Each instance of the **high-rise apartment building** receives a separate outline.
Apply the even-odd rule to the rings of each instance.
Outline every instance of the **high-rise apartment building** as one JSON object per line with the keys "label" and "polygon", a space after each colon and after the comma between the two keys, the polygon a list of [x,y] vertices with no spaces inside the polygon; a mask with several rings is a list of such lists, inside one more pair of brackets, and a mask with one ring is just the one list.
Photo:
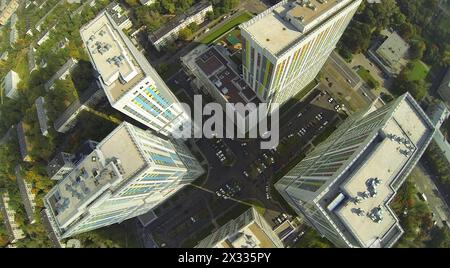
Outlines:
{"label": "high-rise apartment building", "polygon": [[244,78],[262,100],[270,104],[275,103],[283,104],[300,91],[313,80],[329,56],[356,11],[362,0],[306,0],[288,1],[284,0],[277,4],[240,26],[243,40],[243,74]]}
{"label": "high-rise apartment building", "polygon": [[98,72],[98,77],[109,101],[113,107],[157,132],[167,136],[179,130],[181,125],[190,121],[190,115],[184,111],[176,98],[158,74],[152,67],[143,55],[136,48],[107,12],[103,11],[94,19],[80,29],[81,36],[94,68]]}
{"label": "high-rise apartment building", "polygon": [[282,248],[283,244],[271,227],[259,213],[253,208],[251,208],[235,219],[230,221],[201,241],[199,243],[195,248]]}
{"label": "high-rise apartment building", "polygon": [[383,106],[373,105],[367,109],[351,116],[325,141],[320,144],[280,180],[275,186],[277,190],[290,205],[324,236],[338,247],[391,247],[403,233],[397,217],[388,205],[396,193],[426,149],[435,132],[435,126],[409,93]]}
{"label": "high-rise apartment building", "polygon": [[46,195],[44,201],[47,216],[57,237],[64,238],[80,233],[121,222],[125,220],[145,213],[159,204],[181,188],[194,180],[203,173],[203,169],[195,158],[182,143],[160,138],[128,123],[124,122],[98,144],[94,150],[88,155]]}

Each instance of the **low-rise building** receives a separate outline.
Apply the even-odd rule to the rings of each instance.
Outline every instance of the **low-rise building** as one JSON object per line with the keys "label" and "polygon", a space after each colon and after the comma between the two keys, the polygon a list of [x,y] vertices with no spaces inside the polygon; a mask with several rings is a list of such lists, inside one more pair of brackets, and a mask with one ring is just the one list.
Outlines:
{"label": "low-rise building", "polygon": [[76,16],[80,14],[81,14],[81,13],[87,4],[88,5],[92,7],[96,5],[95,4],[96,0],[89,0],[85,2],[81,5],[74,11],[70,14],[70,18],[72,19]]}
{"label": "low-rise building", "polygon": [[281,241],[263,217],[262,217],[253,207],[235,219],[230,221],[211,234],[201,241],[199,243],[195,248],[283,248],[283,245]]}
{"label": "low-rise building", "polygon": [[65,79],[70,73],[77,65],[78,61],[76,59],[70,58],[71,59],[67,60],[65,64],[48,80],[44,85],[45,90],[47,91],[53,88],[54,84],[57,80]]}
{"label": "low-rise building", "polygon": [[[195,76],[193,80],[195,87],[212,96],[216,101],[222,105],[225,111],[227,104],[241,104],[245,105],[250,103],[259,104],[260,100],[255,93],[242,78],[235,69],[231,60],[220,51],[221,47],[201,45],[180,59],[187,72]],[[245,122],[246,126],[250,126],[249,117],[244,111],[234,109],[236,119],[232,119],[235,124],[238,124],[238,121]],[[244,133],[248,131],[248,128],[244,130],[239,130]],[[227,113],[226,116],[232,116]]]}
{"label": "low-rise building", "polygon": [[408,53],[409,47],[408,43],[403,40],[396,32],[387,32],[387,37],[383,43],[378,47],[369,49],[368,54],[381,69],[386,75],[392,76],[396,76],[406,66],[407,62],[406,58]]}
{"label": "low-rise building", "polygon": [[177,16],[167,23],[161,28],[154,32],[149,35],[149,39],[155,48],[159,51],[164,47],[176,40],[178,36],[179,31],[187,27],[192,23],[200,24],[204,22],[207,13],[213,11],[212,4],[206,0],[195,5],[189,9],[185,12]]}
{"label": "low-rise building", "polygon": [[38,97],[35,102],[37,113],[38,120],[40,128],[42,135],[47,136],[49,127],[48,124],[48,120],[47,112],[45,106],[45,101],[44,97],[40,96],[42,97]]}
{"label": "low-rise building", "polygon": [[5,61],[9,60],[8,59],[9,52],[7,51],[5,51],[1,54],[0,59],[0,60]]}
{"label": "low-rise building", "polygon": [[36,204],[35,203],[35,196],[32,192],[32,188],[31,184],[26,181],[25,180],[22,175],[21,165],[17,165],[15,169],[15,173],[16,179],[21,196],[23,206],[24,206],[28,221],[31,224],[35,223],[35,218],[34,216]]}
{"label": "low-rise building", "polygon": [[30,44],[29,49],[27,55],[28,69],[30,73],[37,69],[37,67],[34,54],[35,50],[33,46],[31,45]]}
{"label": "low-rise building", "polygon": [[9,36],[9,43],[12,48],[14,48],[16,43],[17,43],[18,37],[18,32],[16,28],[15,27],[11,29]]}
{"label": "low-rise building", "polygon": [[11,29],[15,28],[18,20],[18,17],[16,13],[15,13],[11,16],[10,21],[10,27]]}
{"label": "low-rise building", "polygon": [[1,83],[0,82],[1,88],[4,92],[5,96],[9,98],[16,98],[19,94],[17,86],[20,81],[19,75],[15,72],[11,70],[10,70],[3,79]]}
{"label": "low-rise building", "polygon": [[5,8],[7,3],[6,0],[0,0],[0,11],[1,11]]}
{"label": "low-rise building", "polygon": [[17,132],[19,144],[20,153],[22,161],[28,162],[32,162],[32,158],[30,155],[31,145],[28,140],[26,134],[27,129],[28,131],[29,126],[22,121],[17,124]]}
{"label": "low-rise building", "polygon": [[7,230],[8,234],[9,241],[10,243],[14,243],[21,239],[25,237],[24,233],[19,227],[15,220],[15,216],[16,212],[11,208],[9,204],[10,199],[8,193],[5,192],[0,195],[0,210],[2,214],[5,226]]}
{"label": "low-rise building", "polygon": [[156,2],[156,0],[139,0],[139,1],[142,5],[146,5],[148,6]]}
{"label": "low-rise building", "polygon": [[[34,27],[39,33],[41,30],[41,26],[45,24],[43,23],[47,21],[46,20],[53,12],[59,5],[66,3],[66,0],[59,0],[58,2],[54,3],[52,3],[52,7],[48,10],[46,14],[40,18],[40,19],[34,26]],[[40,9],[46,4],[48,0],[45,0],[39,7]]]}
{"label": "low-rise building", "polygon": [[113,1],[106,8],[106,12],[110,15],[112,19],[120,29],[128,29],[132,27],[132,23],[125,11],[122,8],[117,2]]}

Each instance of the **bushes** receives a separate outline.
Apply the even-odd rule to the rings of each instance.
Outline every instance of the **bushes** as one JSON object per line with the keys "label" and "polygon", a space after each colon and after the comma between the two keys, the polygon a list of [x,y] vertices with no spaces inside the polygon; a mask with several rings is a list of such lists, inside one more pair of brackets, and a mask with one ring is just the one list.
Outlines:
{"label": "bushes", "polygon": [[441,185],[444,186],[443,190],[449,193],[450,191],[450,164],[447,160],[443,153],[434,141],[432,141],[429,146],[424,155],[432,169],[433,169]]}

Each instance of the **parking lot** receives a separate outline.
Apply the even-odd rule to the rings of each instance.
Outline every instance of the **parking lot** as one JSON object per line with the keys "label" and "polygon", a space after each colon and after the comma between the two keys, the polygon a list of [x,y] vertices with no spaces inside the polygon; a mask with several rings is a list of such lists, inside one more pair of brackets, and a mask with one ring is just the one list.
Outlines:
{"label": "parking lot", "polygon": [[[329,128],[333,128],[340,121],[337,111],[338,103],[327,94],[319,90],[325,86],[319,85],[318,89],[313,90],[305,99],[299,102],[281,116],[280,135],[280,145],[274,150],[261,150],[259,139],[199,139],[194,141],[204,158],[208,160],[207,178],[196,186],[187,186],[161,205],[155,212],[158,218],[145,228],[145,232],[151,233],[153,237],[160,246],[171,247],[192,246],[222,224],[226,215],[245,204],[259,206],[264,213],[265,218],[274,228],[280,224],[281,215],[286,214],[278,202],[272,198],[271,192],[272,179],[287,165],[306,150],[313,147],[312,140]],[[181,71],[176,77],[178,85],[183,85],[183,89],[189,84],[188,77]],[[186,89],[186,95],[192,98],[192,88]]]}

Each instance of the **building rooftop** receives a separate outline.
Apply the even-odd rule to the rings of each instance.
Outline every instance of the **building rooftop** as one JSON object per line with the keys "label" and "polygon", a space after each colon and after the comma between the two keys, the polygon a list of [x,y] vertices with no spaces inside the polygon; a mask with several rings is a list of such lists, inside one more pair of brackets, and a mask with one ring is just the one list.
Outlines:
{"label": "building rooftop", "polygon": [[408,171],[413,167],[428,143],[434,132],[430,122],[423,112],[419,111],[411,101],[412,97],[408,96],[403,98],[394,111],[392,117],[388,119],[380,130],[359,156],[341,176],[342,181],[336,189],[329,192],[336,197],[328,205],[328,209],[334,212],[344,225],[363,247],[380,247],[380,243],[387,243],[385,237],[395,229],[400,230],[398,220],[389,207],[389,203],[395,194],[398,183],[404,180]]}
{"label": "building rooftop", "polygon": [[50,206],[60,228],[64,228],[80,215],[84,212],[84,207],[93,201],[106,190],[116,183],[128,178],[142,168],[145,162],[129,133],[126,123],[115,130],[96,147],[98,148],[84,158],[75,169],[53,188],[46,197],[47,202]]}
{"label": "building rooftop", "polygon": [[255,94],[242,78],[238,75],[234,69],[230,67],[230,63],[215,47],[211,47],[195,59],[195,63],[209,80],[229,103],[241,103],[246,104],[250,102],[254,102],[258,103],[259,101]]}
{"label": "building rooftop", "polygon": [[120,25],[128,20],[130,20],[129,19],[126,13],[122,8],[117,2],[113,1],[105,8],[106,10],[117,25]]}
{"label": "building rooftop", "polygon": [[125,45],[111,23],[108,15],[98,17],[94,22],[85,27],[81,31],[82,37],[85,41],[86,47],[90,55],[93,59],[96,69],[99,73],[104,83],[109,86],[120,78],[123,81],[127,83],[137,76],[141,71],[138,66],[134,63],[132,58]]}
{"label": "building rooftop", "polygon": [[359,0],[304,0],[290,1],[284,0],[265,11],[246,23],[241,24],[241,28],[254,38],[254,40],[274,55],[280,55],[296,43],[309,32],[313,28],[326,20],[342,8]]}

